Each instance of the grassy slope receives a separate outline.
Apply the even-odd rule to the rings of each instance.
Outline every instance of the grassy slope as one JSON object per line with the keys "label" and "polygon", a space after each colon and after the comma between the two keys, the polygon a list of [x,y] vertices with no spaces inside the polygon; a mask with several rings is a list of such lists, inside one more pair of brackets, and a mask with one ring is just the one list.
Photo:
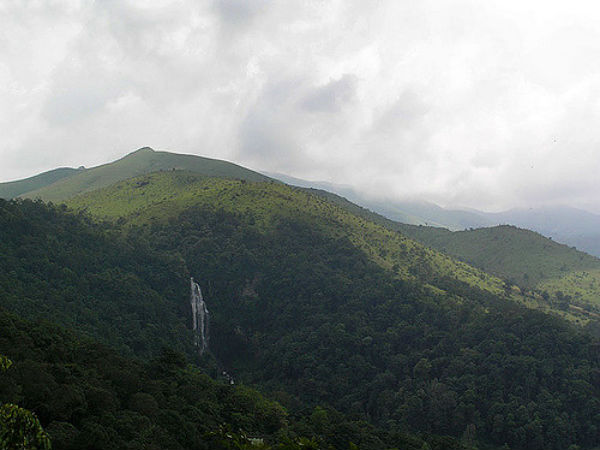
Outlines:
{"label": "grassy slope", "polygon": [[67,179],[61,180],[46,187],[28,192],[23,196],[27,198],[40,198],[46,201],[52,201],[56,202],[66,200],[76,195],[108,186],[119,181],[149,173],[164,170],[183,169],[207,176],[243,179],[250,181],[266,181],[268,177],[229,162],[196,156],[154,151],[149,148],[142,148],[116,161],[83,171]]}
{"label": "grassy slope", "polygon": [[[420,277],[435,288],[437,278],[448,276],[497,294],[504,293],[503,281],[473,267],[424,246],[392,230],[351,213],[339,206],[307,190],[276,183],[254,183],[235,180],[205,178],[192,173],[175,171],[156,173],[120,182],[110,187],[75,197],[67,203],[74,209],[85,209],[97,217],[111,219],[122,217],[132,223],[140,224],[170,219],[190,206],[221,208],[225,211],[244,214],[266,229],[272,226],[274,217],[282,216],[310,218],[313,224],[332,236],[346,237],[379,265],[394,272],[403,279],[415,279]],[[546,308],[538,299],[524,297],[514,290],[510,295],[513,299],[525,303],[531,307]]]}
{"label": "grassy slope", "polygon": [[[535,289],[541,292],[546,291],[554,298],[559,291],[572,298],[574,304],[571,308],[573,313],[600,318],[600,260],[585,253],[555,242],[537,233],[531,231],[509,226],[500,226],[460,232],[452,232],[444,228],[408,225],[391,220],[379,214],[354,204],[344,198],[330,192],[314,189],[307,189],[307,191],[327,199],[344,209],[367,220],[374,222],[390,230],[399,232],[426,245],[503,279],[508,280],[524,289]],[[546,303],[538,294],[532,294],[534,299],[533,304]],[[556,309],[556,305],[550,304],[550,309]]]}
{"label": "grassy slope", "polygon": [[545,290],[554,296],[559,291],[570,296],[579,305],[600,305],[600,259],[548,239],[537,233],[512,226],[500,226],[467,231],[451,232],[445,229],[404,225],[399,228],[403,233],[431,247],[435,248],[495,275],[510,280],[521,287]]}
{"label": "grassy slope", "polygon": [[56,182],[62,179],[68,178],[75,175],[79,172],[77,169],[69,168],[58,168],[25,179],[4,183],[0,183],[0,198],[7,199],[14,198],[32,191],[40,189]]}

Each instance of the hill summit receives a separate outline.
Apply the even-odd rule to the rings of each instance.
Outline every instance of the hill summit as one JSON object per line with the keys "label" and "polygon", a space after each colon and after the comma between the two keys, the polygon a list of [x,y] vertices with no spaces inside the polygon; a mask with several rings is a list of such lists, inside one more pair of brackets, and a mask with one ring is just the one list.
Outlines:
{"label": "hill summit", "polygon": [[173,170],[185,170],[200,175],[221,178],[243,179],[249,181],[269,181],[268,177],[230,162],[186,154],[180,154],[162,151],[157,151],[149,147],[143,147],[116,161],[87,169],[59,169],[22,180],[8,183],[0,183],[0,198],[13,198],[18,197],[34,199],[38,198],[47,201],[60,202],[71,198],[77,195],[111,185],[120,181],[154,172]]}

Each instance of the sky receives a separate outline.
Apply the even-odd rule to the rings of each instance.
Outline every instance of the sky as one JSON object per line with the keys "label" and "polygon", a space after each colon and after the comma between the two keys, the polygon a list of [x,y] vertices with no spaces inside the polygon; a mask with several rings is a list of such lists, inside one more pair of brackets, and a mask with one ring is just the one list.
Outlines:
{"label": "sky", "polygon": [[373,198],[426,200],[450,207],[471,207],[490,211],[564,203],[600,213],[600,15],[600,5],[597,1],[509,0],[343,0],[212,0],[102,1],[4,0],[0,1],[0,175],[2,182],[25,177],[60,166],[92,166],[113,160],[141,147],[226,159],[253,169],[352,186]]}

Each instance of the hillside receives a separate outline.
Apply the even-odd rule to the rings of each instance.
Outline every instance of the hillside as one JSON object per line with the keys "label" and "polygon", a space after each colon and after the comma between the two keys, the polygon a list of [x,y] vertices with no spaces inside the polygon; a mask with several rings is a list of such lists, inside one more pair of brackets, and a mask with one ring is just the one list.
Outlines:
{"label": "hillside", "polygon": [[309,181],[277,173],[265,173],[271,177],[292,185],[326,191],[342,196],[357,204],[391,220],[411,225],[421,225],[444,228],[454,231],[459,231],[472,228],[490,227],[507,224],[535,231],[558,242],[573,246],[600,258],[600,215],[568,206],[548,206],[536,208],[516,209],[493,213],[477,210],[466,210],[443,208],[427,201],[386,200],[371,198],[349,186],[332,183]]}
{"label": "hillside", "polygon": [[486,213],[487,217],[495,223],[506,223],[536,231],[554,240],[577,248],[600,258],[600,215],[591,213],[587,211],[567,206],[546,207],[510,210],[498,213]]}
{"label": "hillside", "polygon": [[[269,226],[274,217],[303,215],[313,218],[327,233],[337,237],[346,236],[374,262],[387,270],[392,270],[402,279],[417,280],[436,289],[444,290],[449,280],[456,280],[497,295],[504,295],[531,308],[552,312],[584,325],[591,318],[596,318],[595,304],[577,298],[575,302],[582,301],[582,309],[577,302],[573,307],[564,306],[564,298],[546,298],[541,293],[524,295],[517,289],[510,289],[503,280],[438,252],[425,241],[425,246],[405,237],[410,235],[410,228],[385,218],[355,205],[343,198],[324,191],[293,187],[275,183],[247,183],[242,181],[211,179],[187,172],[157,173],[119,183],[106,189],[95,191],[72,199],[68,204],[75,209],[85,209],[100,218],[116,219],[121,218],[137,224],[165,221],[192,206],[217,207],[228,212],[247,212],[264,226]],[[564,279],[567,290],[577,288],[572,279]],[[436,233],[439,229],[422,227]]]}
{"label": "hillside", "polygon": [[393,221],[375,212],[359,206],[336,194],[318,189],[303,188],[308,192],[326,199],[348,212],[392,231],[400,233],[433,248],[505,280],[507,284],[519,286],[528,299],[525,303],[529,306],[559,314],[581,323],[586,323],[590,318],[597,322],[600,318],[600,282],[599,259],[570,247],[557,243],[534,232],[510,226],[502,226],[459,232],[452,232],[444,228],[421,226],[413,226]]}
{"label": "hillside", "polygon": [[[405,432],[449,435],[475,446],[498,448],[507,443],[514,448],[563,449],[574,443],[589,449],[599,442],[594,426],[600,413],[595,375],[600,369],[596,355],[597,342],[556,318],[523,308],[509,298],[444,275],[446,264],[463,277],[463,267],[409,240],[348,213],[307,192],[276,183],[258,183],[208,178],[175,171],[149,175],[85,195],[91,212],[94,198],[117,221],[99,226],[84,216],[30,201],[5,203],[6,264],[0,283],[5,307],[31,318],[52,318],[138,357],[160,354],[160,347],[190,348],[189,274],[201,283],[211,317],[209,355],[196,359],[206,371],[226,370],[238,383],[251,384],[281,403],[293,417],[310,415],[321,434],[332,419],[315,407],[323,405],[387,430],[376,436],[381,442]],[[350,436],[362,435],[365,425],[332,425],[335,435],[345,437],[332,443],[334,448],[347,450]],[[156,387],[139,391],[154,396],[158,404],[182,405],[184,417],[195,413],[176,398],[162,395]],[[54,350],[44,353],[55,360],[71,353],[60,349],[60,340],[31,331]],[[51,374],[63,385],[71,383],[59,366]],[[364,438],[360,447],[384,449],[390,447]],[[101,427],[117,430],[109,417],[102,416]],[[42,415],[39,402],[24,404]],[[24,364],[6,345],[0,349]],[[314,433],[301,428],[297,435],[311,437]],[[99,444],[111,434],[97,434]],[[155,404],[143,395],[145,408]]]}
{"label": "hillside", "polygon": [[306,220],[311,220],[319,230],[335,238],[347,238],[373,261],[381,267],[392,271],[402,279],[415,280],[425,278],[431,281],[448,276],[498,295],[504,292],[502,281],[460,262],[429,249],[402,235],[350,212],[351,203],[342,203],[344,208],[323,198],[323,192],[316,195],[308,191],[276,183],[248,183],[244,181],[206,178],[189,172],[168,172],[151,174],[118,183],[110,187],[79,196],[66,203],[75,210],[84,210],[100,218],[116,219],[121,218],[133,224],[166,223],[190,207],[218,209],[228,213],[248,214],[254,223],[266,230],[272,230],[279,219],[283,217],[293,218],[302,217]]}
{"label": "hillside", "polygon": [[501,226],[453,232],[441,228],[401,225],[399,231],[431,247],[453,256],[472,265],[527,289],[534,289],[545,295],[545,291],[558,305],[571,302],[575,308],[583,307],[596,314],[600,311],[600,259],[549,239],[537,233],[512,226]]}
{"label": "hillside", "polygon": [[[408,450],[419,450],[426,444],[422,438],[399,433],[389,434],[360,420],[353,420],[331,409],[317,408],[302,415],[291,416],[279,403],[268,399],[249,387],[228,385],[224,380],[216,381],[186,363],[183,355],[167,349],[150,361],[144,362],[124,358],[107,347],[46,322],[27,322],[0,309],[0,354],[8,355],[14,364],[9,370],[0,374],[0,402],[17,403],[36,412],[51,440],[53,450],[161,449],[182,450],[251,450],[297,450],[321,447],[345,449],[352,443],[365,450],[376,450],[399,445]],[[439,450],[463,448],[458,442],[434,436],[425,436],[430,449]]]}
{"label": "hillside", "polygon": [[76,195],[104,187],[119,181],[152,172],[183,169],[202,175],[216,177],[222,177],[252,181],[266,181],[268,177],[229,162],[196,156],[156,151],[146,146],[116,161],[89,169],[82,170],[72,176],[41,187],[20,193],[21,197],[34,199],[39,198],[45,201],[59,202],[70,198]]}
{"label": "hillside", "polygon": [[501,282],[421,246],[392,231],[355,216],[309,192],[279,184],[203,178],[183,171],[147,175],[72,199],[69,205],[118,222],[130,236],[142,236],[157,250],[179,253],[191,272],[204,282],[212,319],[211,352],[236,378],[275,393],[288,408],[325,404],[393,430],[426,431],[458,437],[475,428],[481,444],[499,448],[506,443],[515,448],[563,449],[575,442],[588,449],[599,442],[593,424],[600,415],[595,374],[594,340],[556,318],[520,307]]}
{"label": "hillside", "polygon": [[190,356],[194,354],[191,331],[187,328],[187,285],[189,274],[180,258],[155,252],[144,242],[133,238],[125,239],[113,228],[92,223],[85,218],[65,213],[63,209],[47,206],[30,201],[14,202],[0,201],[0,307],[30,319],[50,318],[55,322],[110,345],[125,354],[148,358],[156,355],[162,346],[169,346]]}
{"label": "hillside", "polygon": [[22,180],[0,183],[0,198],[5,199],[9,199],[17,197],[27,193],[33,191],[43,188],[65,178],[71,177],[78,173],[78,169],[68,168],[59,168],[36,175]]}

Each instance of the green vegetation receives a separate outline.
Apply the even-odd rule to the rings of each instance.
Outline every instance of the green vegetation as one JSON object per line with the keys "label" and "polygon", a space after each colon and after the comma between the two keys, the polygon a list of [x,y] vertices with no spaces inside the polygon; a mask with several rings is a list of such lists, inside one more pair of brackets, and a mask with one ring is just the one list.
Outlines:
{"label": "green vegetation", "polygon": [[196,156],[155,151],[147,147],[138,150],[114,162],[78,172],[72,176],[37,189],[33,189],[19,194],[20,196],[33,199],[39,198],[46,201],[56,202],[65,200],[79,194],[111,185],[116,182],[152,172],[180,169],[188,170],[200,175],[216,177],[223,177],[248,180],[249,181],[264,181],[270,178],[229,162]]}
{"label": "green vegetation", "polygon": [[[0,349],[7,352],[15,363],[12,370],[0,376],[0,398],[20,403],[37,412],[51,439],[54,450],[193,449],[227,450],[231,449],[292,450],[328,448],[344,450],[354,444],[363,449],[384,449],[398,446],[408,450],[420,450],[426,442],[416,436],[386,433],[363,421],[351,419],[329,408],[317,408],[302,415],[291,415],[279,404],[244,386],[234,386],[213,380],[185,362],[183,355],[165,349],[156,358],[144,363],[123,358],[107,348],[45,322],[29,323],[0,310]],[[427,448],[439,450],[464,448],[452,439],[427,436]],[[45,448],[30,446],[26,449]]]}
{"label": "green vegetation", "polygon": [[57,323],[94,337],[119,349],[126,354],[149,357],[164,345],[192,355],[191,334],[186,325],[188,275],[182,259],[166,254],[158,254],[150,249],[147,243],[130,238],[126,239],[115,229],[105,225],[95,225],[86,218],[65,213],[60,209],[29,201],[0,201],[0,306],[10,310],[25,318],[50,318]]}
{"label": "green vegetation", "polygon": [[68,168],[58,168],[26,179],[10,182],[0,183],[0,198],[5,199],[9,199],[17,197],[32,191],[40,189],[65,178],[70,177],[78,173],[78,169]]}
{"label": "green vegetation", "polygon": [[[8,404],[0,404],[0,448],[4,449],[27,450],[49,450],[51,447],[50,441],[37,418],[33,413],[14,404],[6,403]],[[0,354],[0,375],[12,366],[12,361]]]}
{"label": "green vegetation", "polygon": [[[75,330],[76,335],[43,322],[32,324],[0,311],[0,351],[16,362],[0,384],[0,399],[22,405],[37,414],[57,448],[282,448],[386,449],[518,448],[560,450],[575,446],[590,450],[600,445],[600,364],[597,339],[558,318],[522,307],[520,303],[541,302],[537,297],[525,297],[508,283],[406,238],[384,220],[374,223],[365,209],[351,212],[342,200],[335,204],[314,192],[277,183],[206,177],[196,173],[169,170],[142,176],[73,198],[68,205],[76,211],[32,201],[0,202],[0,306],[29,319],[49,318]],[[210,353],[200,358],[195,354],[189,324],[189,275],[201,283],[211,315]],[[230,373],[236,381],[236,387],[214,381],[186,363],[185,356],[207,374]],[[114,347],[121,356],[81,335],[81,333]],[[244,385],[257,387],[266,398]]]}
{"label": "green vegetation", "polygon": [[185,172],[146,175],[72,200],[70,205],[119,222],[131,236],[149,241],[157,250],[179,253],[195,277],[204,280],[212,319],[211,347],[214,354],[235,377],[274,393],[291,410],[324,404],[397,432],[430,432],[461,437],[485,445],[540,449],[563,449],[574,443],[588,448],[598,444],[595,424],[600,418],[599,392],[595,382],[599,363],[591,356],[596,342],[560,320],[519,307],[498,280],[419,245],[397,233],[356,216],[304,190],[278,184],[206,179]]}
{"label": "green vegetation", "polygon": [[439,228],[406,226],[401,229],[407,235],[434,248],[438,249],[503,278],[511,280],[516,284],[526,287],[535,287],[542,281],[562,277],[568,271],[600,270],[600,259],[553,241],[535,232],[505,225],[501,226],[454,232]]}
{"label": "green vegetation", "polygon": [[402,279],[425,279],[433,282],[436,278],[449,276],[497,294],[504,292],[502,281],[481,271],[429,249],[395,232],[349,212],[345,209],[306,190],[275,183],[250,183],[243,180],[214,179],[202,177],[192,173],[175,171],[151,174],[118,183],[110,187],[79,196],[68,202],[68,206],[76,210],[84,210],[99,218],[125,221],[135,225],[166,223],[190,207],[204,208],[248,215],[250,221],[263,232],[271,231],[282,217],[310,219],[315,227],[325,234],[337,238],[347,238],[373,261],[382,267],[393,271]]}
{"label": "green vegetation", "polygon": [[67,205],[77,210],[86,210],[98,218],[124,221],[135,225],[165,223],[190,207],[205,207],[234,213],[241,212],[252,216],[251,221],[263,230],[270,230],[280,217],[310,217],[318,229],[330,236],[347,238],[373,261],[403,279],[418,280],[436,290],[443,289],[444,280],[451,278],[497,295],[504,295],[531,308],[554,312],[562,316],[585,323],[589,318],[588,313],[555,307],[541,296],[524,296],[519,289],[513,290],[507,288],[503,280],[413,241],[397,231],[402,225],[376,215],[332,194],[327,196],[321,191],[293,187],[276,183],[253,183],[242,180],[212,179],[188,172],[174,171],[151,174],[121,182],[112,186],[73,198]]}
{"label": "green vegetation", "polygon": [[424,244],[441,251],[506,280],[511,284],[519,285],[523,290],[532,290],[535,298],[544,299],[554,311],[569,311],[590,318],[600,318],[600,259],[548,239],[537,233],[511,226],[501,226],[456,232],[451,232],[445,229],[419,226],[399,225],[400,231]]}

